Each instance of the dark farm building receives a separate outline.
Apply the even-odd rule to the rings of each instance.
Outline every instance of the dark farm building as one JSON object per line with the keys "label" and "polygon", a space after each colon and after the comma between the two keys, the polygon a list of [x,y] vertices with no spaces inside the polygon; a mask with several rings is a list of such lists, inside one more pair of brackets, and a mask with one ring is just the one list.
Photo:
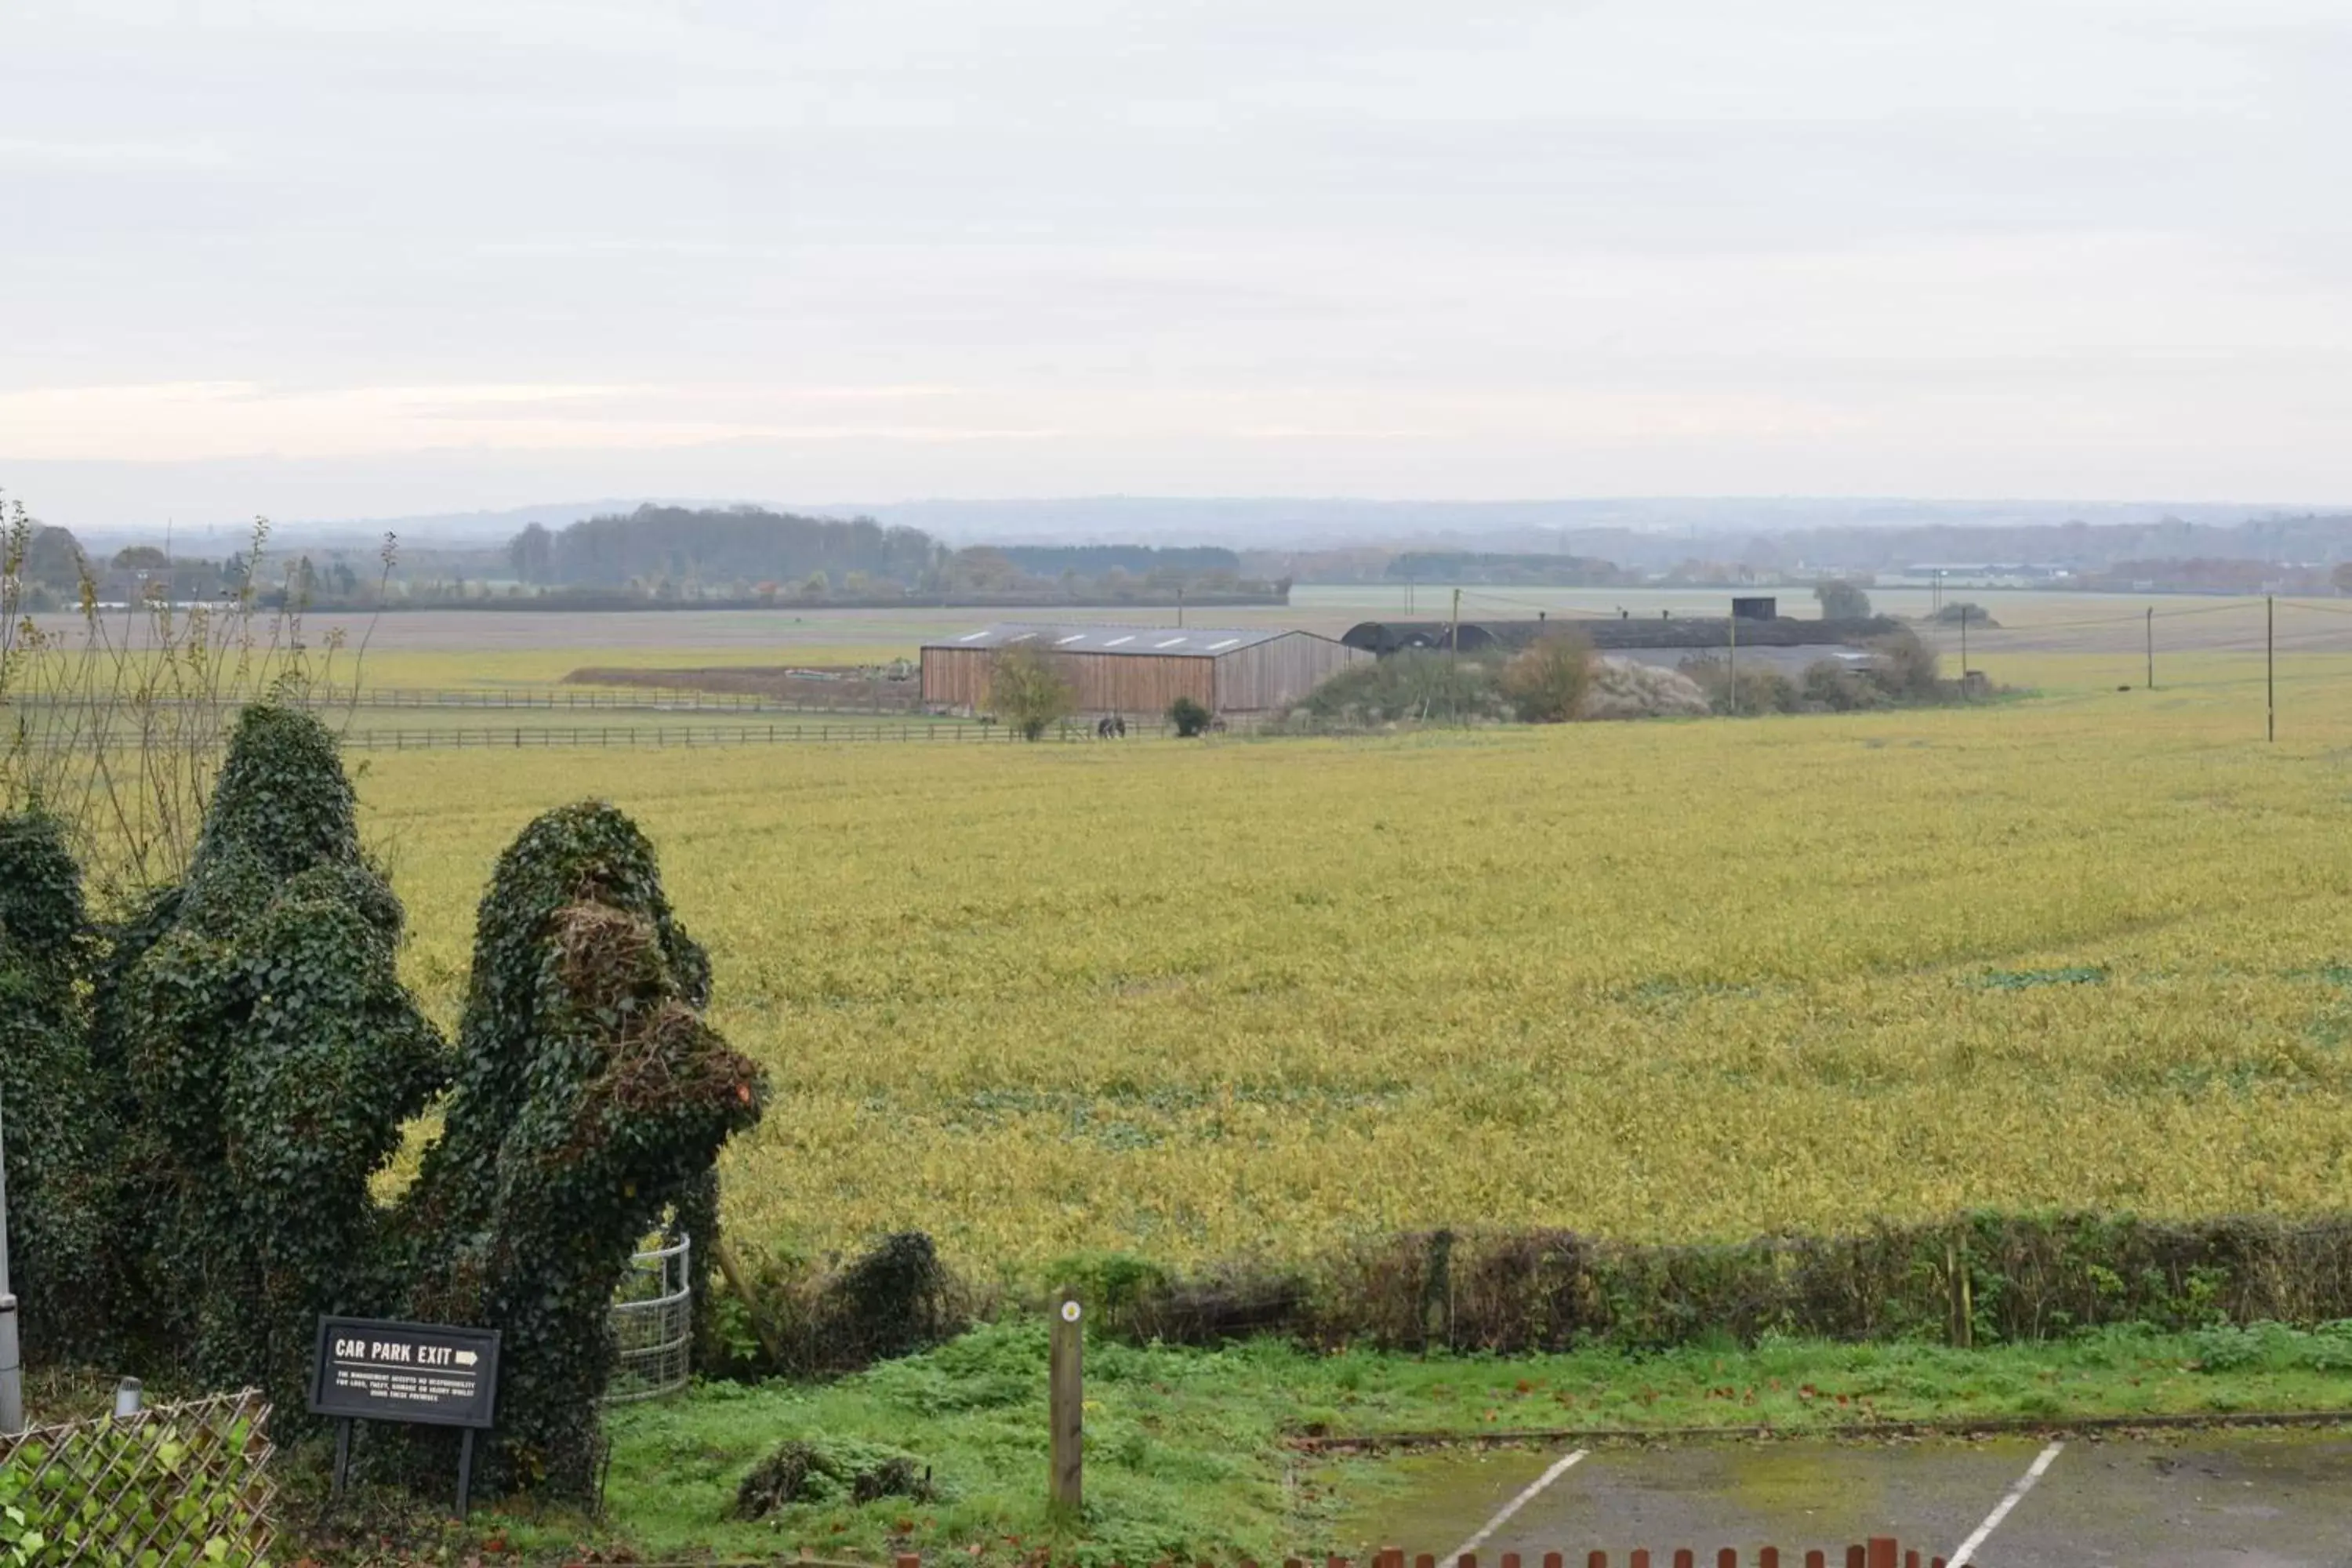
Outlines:
{"label": "dark farm building", "polygon": [[922,701],[929,710],[984,710],[989,668],[994,650],[1018,645],[1055,657],[1076,688],[1077,710],[1088,715],[1160,716],[1180,697],[1188,696],[1219,715],[1265,713],[1292,703],[1352,664],[1371,662],[1375,655],[1303,631],[1013,624],[989,626],[955,638],[925,644],[920,650]]}

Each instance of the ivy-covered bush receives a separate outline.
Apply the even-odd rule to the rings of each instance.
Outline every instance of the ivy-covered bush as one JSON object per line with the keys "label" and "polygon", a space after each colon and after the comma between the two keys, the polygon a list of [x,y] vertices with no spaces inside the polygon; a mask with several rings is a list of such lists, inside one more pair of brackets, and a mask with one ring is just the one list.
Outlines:
{"label": "ivy-covered bush", "polygon": [[125,1219],[148,1275],[155,1337],[183,1348],[198,1376],[216,1383],[261,1382],[289,1414],[303,1405],[317,1313],[368,1310],[385,1298],[383,1222],[367,1183],[400,1147],[403,1125],[423,1110],[451,1076],[447,1049],[396,977],[401,907],[360,851],[353,797],[331,733],[308,713],[256,707],[239,719],[187,880],[152,943],[118,976],[113,1015],[132,1111],[128,1153],[144,1191]]}
{"label": "ivy-covered bush", "polygon": [[636,1244],[667,1210],[699,1194],[725,1139],[757,1121],[764,1088],[756,1068],[700,1020],[710,982],[708,958],[675,919],[661,889],[652,847],[625,815],[598,802],[543,815],[503,855],[479,910],[474,964],[459,1041],[460,1068],[440,1141],[429,1150],[400,1217],[411,1248],[411,1315],[504,1330],[500,1422],[490,1458],[494,1475],[580,1491],[590,1487],[595,1461],[595,1404],[612,1367],[607,1310]]}
{"label": "ivy-covered bush", "polygon": [[106,1229],[110,1209],[108,1106],[94,1081],[88,1045],[88,982],[93,946],[79,877],[58,822],[35,811],[0,816],[0,1133],[5,1133],[12,1265],[22,1304],[26,1350],[39,1358],[98,1351],[106,1304],[117,1297],[106,1268]]}
{"label": "ivy-covered bush", "polygon": [[[330,731],[306,713],[257,706],[239,716],[185,882],[155,893],[120,923],[94,933],[62,836],[37,816],[0,817],[0,1091],[5,1094],[13,1246],[32,1346],[58,1354],[64,1324],[129,1348],[134,1366],[170,1363],[216,1385],[266,1385],[282,1428],[300,1424],[319,1313],[404,1317],[503,1330],[502,1382],[486,1479],[586,1490],[593,1473],[596,1405],[613,1363],[606,1308],[639,1239],[669,1212],[698,1231],[716,1229],[715,1160],[726,1138],[757,1121],[763,1088],[756,1070],[702,1022],[710,964],[670,913],[649,844],[623,814],[593,802],[548,813],[504,854],[480,909],[477,952],[457,1051],[452,1052],[397,979],[401,906],[360,848],[352,791]],[[405,1126],[446,1090],[445,1128],[397,1208],[376,1203],[369,1183],[400,1148]]]}

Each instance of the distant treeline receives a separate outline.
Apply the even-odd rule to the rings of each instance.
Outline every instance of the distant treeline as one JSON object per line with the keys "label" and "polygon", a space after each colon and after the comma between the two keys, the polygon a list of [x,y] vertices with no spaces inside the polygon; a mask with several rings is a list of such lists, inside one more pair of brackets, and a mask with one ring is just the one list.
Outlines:
{"label": "distant treeline", "polygon": [[1625,571],[1608,560],[1556,553],[1515,553],[1418,551],[1400,553],[1388,563],[1384,576],[1394,582],[1572,586],[1615,586],[1640,583],[1641,574]]}
{"label": "distant treeline", "polygon": [[934,565],[941,547],[919,529],[886,527],[868,519],[840,521],[743,508],[712,510],[646,505],[627,515],[593,517],[553,532],[534,522],[516,536],[508,552],[517,580],[533,586],[618,588],[665,582],[800,582],[817,573],[842,581],[851,574],[910,584]]}
{"label": "distant treeline", "polygon": [[1168,571],[1189,576],[1205,576],[1220,574],[1239,578],[1242,563],[1236,552],[1220,547],[1155,547],[1137,545],[1082,545],[1078,546],[995,546],[994,550],[1020,572],[1037,577],[1058,577],[1068,572],[1082,577],[1101,577],[1116,571],[1140,577]]}
{"label": "distant treeline", "polygon": [[870,602],[918,596],[993,603],[1026,596],[1117,602],[1181,593],[1277,599],[1286,585],[1244,580],[1236,553],[1225,549],[1111,545],[951,548],[919,529],[790,514],[747,507],[719,510],[646,506],[628,514],[595,517],[552,531],[534,522],[515,536],[506,553],[513,582],[541,592],[623,595],[664,602]]}

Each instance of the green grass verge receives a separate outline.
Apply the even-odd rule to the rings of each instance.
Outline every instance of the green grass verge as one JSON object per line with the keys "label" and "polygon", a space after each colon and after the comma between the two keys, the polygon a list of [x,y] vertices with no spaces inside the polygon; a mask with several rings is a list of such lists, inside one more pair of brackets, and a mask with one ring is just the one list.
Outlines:
{"label": "green grass verge", "polygon": [[[2352,1324],[2310,1333],[2270,1326],[2172,1335],[2111,1330],[2057,1342],[1977,1350],[1791,1342],[1633,1356],[1605,1351],[1514,1359],[1312,1354],[1266,1341],[1211,1352],[1097,1343],[1087,1348],[1087,1510],[1081,1529],[1055,1524],[1045,1509],[1045,1330],[1025,1325],[985,1327],[936,1351],[825,1385],[704,1386],[675,1401],[615,1411],[604,1536],[647,1558],[883,1557],[902,1550],[982,1563],[1031,1560],[1095,1563],[1314,1555],[1336,1544],[1340,1517],[1401,1482],[1379,1458],[1302,1455],[1289,1439],[1304,1432],[1481,1434],[1520,1428],[1770,1426],[1792,1435],[1867,1436],[1872,1424],[1896,1420],[2200,1415],[2352,1407]],[[737,1487],[756,1461],[787,1438],[877,1447],[915,1457],[940,1489],[936,1500],[804,1502],[752,1523],[727,1518]],[[578,1552],[577,1521],[491,1520],[483,1530],[529,1555]]]}

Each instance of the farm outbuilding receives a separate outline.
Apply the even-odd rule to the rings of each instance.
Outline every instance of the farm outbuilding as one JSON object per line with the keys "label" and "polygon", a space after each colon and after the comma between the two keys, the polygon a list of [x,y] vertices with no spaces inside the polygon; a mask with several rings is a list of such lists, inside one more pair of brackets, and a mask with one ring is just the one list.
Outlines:
{"label": "farm outbuilding", "polygon": [[1293,630],[1012,624],[991,626],[955,638],[925,644],[920,650],[922,700],[927,709],[984,711],[991,659],[999,649],[1020,645],[1055,658],[1076,688],[1077,710],[1089,715],[1158,716],[1180,697],[1190,697],[1218,715],[1267,712],[1298,700],[1325,680],[1355,664],[1371,662],[1373,655],[1314,634]]}

